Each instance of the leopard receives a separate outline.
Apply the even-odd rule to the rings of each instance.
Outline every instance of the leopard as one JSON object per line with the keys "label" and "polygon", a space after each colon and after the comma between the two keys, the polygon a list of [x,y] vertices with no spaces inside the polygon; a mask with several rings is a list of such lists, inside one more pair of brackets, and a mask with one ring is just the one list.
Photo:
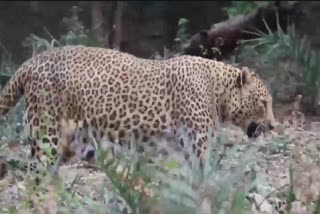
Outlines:
{"label": "leopard", "polygon": [[[205,153],[208,146],[208,130],[217,130],[221,121],[227,120],[240,127],[245,132],[251,123],[264,123],[271,131],[275,125],[275,119],[272,107],[272,98],[267,87],[255,73],[247,68],[239,68],[233,65],[222,62],[195,56],[183,55],[161,60],[139,58],[131,54],[112,49],[75,45],[54,48],[37,54],[24,62],[11,77],[2,90],[0,97],[0,116],[6,115],[11,108],[15,106],[19,99],[24,95],[26,106],[24,116],[24,124],[31,146],[30,152],[32,161],[29,165],[29,171],[36,171],[38,165],[54,166],[60,153],[59,147],[60,143],[61,118],[69,118],[75,121],[83,121],[85,127],[91,128],[93,137],[98,141],[103,140],[118,146],[130,145],[131,138],[143,145],[156,145],[156,140],[162,138],[174,138],[176,143],[184,147],[184,138],[177,131],[183,126],[192,142],[192,153],[201,160],[205,160]],[[93,157],[95,150],[88,150],[88,158]],[[74,136],[70,136],[70,142],[75,142]]]}

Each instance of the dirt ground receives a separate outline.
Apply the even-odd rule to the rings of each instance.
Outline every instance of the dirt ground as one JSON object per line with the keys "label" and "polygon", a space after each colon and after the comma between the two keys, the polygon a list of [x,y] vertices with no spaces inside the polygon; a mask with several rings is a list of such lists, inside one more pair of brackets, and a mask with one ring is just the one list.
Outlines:
{"label": "dirt ground", "polygon": [[[249,139],[237,127],[230,127],[225,130],[227,138],[231,144],[241,144],[242,152],[245,152],[249,148],[256,147],[258,150],[255,167],[257,174],[257,182],[256,191],[247,195],[248,202],[250,200],[251,213],[286,213],[285,209],[286,207],[290,181],[289,172],[290,166],[292,166],[293,172],[293,190],[295,194],[295,199],[292,205],[292,213],[307,214],[313,212],[317,198],[320,192],[320,118],[315,117],[306,119],[303,114],[295,111],[294,103],[290,106],[283,106],[279,109],[275,109],[276,115],[281,115],[282,117],[276,129],[270,133],[262,135],[256,139]],[[106,196],[103,192],[108,191],[112,192],[113,188],[107,176],[97,168],[89,168],[83,163],[78,162],[73,164],[62,166],[59,171],[59,174],[62,178],[66,187],[72,187],[73,194],[90,204],[101,202],[106,200]],[[22,193],[25,188],[23,181],[18,179],[18,172],[12,170],[5,167],[4,161],[0,161],[0,213],[12,213],[13,205],[22,210],[21,197]],[[22,159],[27,158],[28,147],[13,141],[10,144],[1,144],[0,155],[3,159]],[[46,213],[55,213],[55,203],[51,203],[50,212]]]}

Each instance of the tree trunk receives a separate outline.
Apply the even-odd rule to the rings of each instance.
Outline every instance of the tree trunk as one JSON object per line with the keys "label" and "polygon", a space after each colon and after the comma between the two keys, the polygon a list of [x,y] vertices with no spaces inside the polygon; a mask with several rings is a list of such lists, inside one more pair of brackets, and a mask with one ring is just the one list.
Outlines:
{"label": "tree trunk", "polygon": [[170,54],[170,52],[168,48],[165,48],[167,47],[163,45],[163,57],[164,59],[168,59]]}
{"label": "tree trunk", "polygon": [[124,1],[117,1],[116,3],[117,5],[115,13],[115,17],[113,29],[114,29],[114,37],[113,48],[120,50],[122,50],[122,24],[123,10],[125,3]]}
{"label": "tree trunk", "polygon": [[105,25],[105,20],[103,14],[103,12],[104,4],[108,2],[98,1],[92,1],[91,6],[92,25],[92,29],[96,36],[99,43],[104,47],[109,48],[109,37],[104,27]]}
{"label": "tree trunk", "polygon": [[30,1],[29,4],[31,9],[34,13],[38,13],[40,10],[40,1]]}
{"label": "tree trunk", "polygon": [[114,32],[113,26],[114,24],[115,14],[117,3],[116,1],[107,1],[105,2],[106,6],[105,8],[106,20],[106,28],[108,31],[108,46],[109,48],[113,48]]}
{"label": "tree trunk", "polygon": [[293,7],[286,8],[271,6],[259,8],[255,11],[246,15],[240,15],[222,22],[215,24],[208,30],[203,30],[192,36],[189,44],[184,49],[185,54],[193,55],[211,59],[221,60],[228,57],[235,49],[237,47],[239,40],[243,40],[256,38],[257,36],[243,31],[253,31],[257,32],[257,30],[267,33],[267,29],[265,25],[264,19],[271,31],[277,30],[276,17],[276,11],[279,15],[279,20],[281,28],[285,31],[288,23],[288,19],[295,19],[298,15]]}

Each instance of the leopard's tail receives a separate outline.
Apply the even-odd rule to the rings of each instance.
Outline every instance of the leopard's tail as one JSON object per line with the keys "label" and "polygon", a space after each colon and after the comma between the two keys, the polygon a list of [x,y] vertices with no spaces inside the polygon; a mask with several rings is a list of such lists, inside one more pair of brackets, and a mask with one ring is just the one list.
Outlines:
{"label": "leopard's tail", "polygon": [[14,107],[19,100],[22,95],[23,97],[24,91],[26,71],[26,66],[21,66],[9,80],[4,87],[1,92],[0,97],[0,117],[6,115],[11,108]]}

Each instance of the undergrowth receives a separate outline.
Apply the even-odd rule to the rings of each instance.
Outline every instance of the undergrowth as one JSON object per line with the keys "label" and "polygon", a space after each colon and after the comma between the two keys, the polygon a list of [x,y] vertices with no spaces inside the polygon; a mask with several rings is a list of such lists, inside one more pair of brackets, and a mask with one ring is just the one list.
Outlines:
{"label": "undergrowth", "polygon": [[[32,56],[42,52],[56,47],[60,47],[68,45],[82,45],[99,46],[97,40],[92,36],[91,32],[84,27],[82,23],[79,19],[78,13],[82,10],[74,5],[71,10],[71,16],[62,18],[62,24],[65,29],[65,34],[62,34],[59,39],[54,38],[50,32],[45,28],[45,30],[49,38],[43,38],[38,36],[34,34],[30,34],[22,43],[22,47],[32,48]],[[22,98],[17,104],[8,114],[6,118],[0,120],[0,136],[9,136],[14,138],[18,138],[23,134],[23,130],[22,121],[24,110],[25,104]],[[3,87],[8,81],[18,67],[12,60],[11,55],[7,50],[4,45],[0,44],[1,45],[1,49],[4,54],[1,55],[0,70],[0,85]]]}
{"label": "undergrowth", "polygon": [[[137,152],[125,153],[118,159],[108,159],[108,151],[99,150],[99,158],[98,162],[101,170],[110,178],[114,193],[102,187],[103,201],[95,201],[86,196],[78,197],[74,186],[67,186],[61,181],[57,181],[54,177],[48,178],[49,192],[56,202],[51,202],[59,212],[68,213],[74,212],[85,213],[91,212],[100,213],[113,209],[114,213],[123,212],[117,207],[109,208],[106,204],[116,196],[122,198],[134,213],[149,213],[155,206],[169,213],[247,213],[249,206],[246,195],[256,189],[260,181],[256,176],[255,168],[251,166],[255,160],[255,149],[242,151],[242,161],[235,161],[234,157],[239,153],[239,147],[235,146],[225,151],[224,145],[228,143],[222,134],[216,140],[210,139],[207,158],[203,168],[192,168],[187,165],[180,167],[172,161],[170,165],[151,164],[142,156],[138,155]],[[290,29],[288,35],[278,26],[278,31],[274,33],[270,31],[266,34],[256,31],[260,38],[242,43],[240,57],[248,61],[252,59],[254,64],[259,61],[270,66],[272,71],[283,60],[291,59],[297,62],[303,68],[301,79],[306,90],[315,96],[317,92],[319,77],[319,60],[318,54],[311,50],[306,37],[298,39],[295,34],[294,28]],[[54,47],[72,44],[96,44],[79,20],[75,9],[71,17],[63,19],[68,32],[57,39],[53,38],[48,31],[50,40],[31,34],[22,44],[26,47],[31,47],[35,54]],[[11,75],[15,67],[8,54],[6,58],[2,58],[1,69],[4,75]],[[181,44],[187,40],[188,36],[186,29],[187,20],[181,19],[179,24],[180,28],[177,35]],[[23,208],[30,208],[27,204],[29,193],[26,186],[20,186]],[[294,201],[294,189],[292,183],[292,172],[290,168],[290,184],[287,197],[289,205]],[[0,136],[8,135],[12,136],[8,130],[13,128],[10,124],[18,122],[9,122],[5,128],[1,123]],[[6,210],[0,211],[10,213],[19,213],[18,206],[13,206]],[[8,118],[22,118],[22,110],[18,110]],[[280,154],[280,149],[286,150],[286,144],[279,149],[279,145],[269,149]],[[228,10],[230,17],[240,12]],[[320,195],[314,213],[319,211]],[[41,195],[45,202],[49,200],[46,195]],[[249,7],[241,10],[248,11],[253,8]]]}
{"label": "undergrowth", "polygon": [[[18,138],[21,134],[23,129],[22,122],[24,103],[23,102],[19,102],[16,107],[14,111],[9,112],[6,118],[1,118],[0,121],[0,134],[1,138],[0,140],[5,141],[7,140],[7,138],[3,136]],[[0,43],[0,49],[2,53],[1,57],[0,66],[0,90],[1,90],[16,70],[17,68],[16,64],[12,61],[12,59],[11,55],[4,45]]]}
{"label": "undergrowth", "polygon": [[268,30],[268,33],[264,33],[258,30],[247,32],[258,36],[258,38],[249,40],[241,41],[240,46],[237,51],[238,58],[237,61],[240,61],[245,64],[249,64],[258,69],[257,72],[266,79],[275,78],[271,80],[277,87],[270,87],[271,91],[274,97],[277,98],[279,93],[285,93],[290,96],[290,91],[294,94],[298,90],[303,90],[304,94],[310,96],[314,100],[319,95],[320,65],[319,53],[311,49],[310,43],[306,36],[300,37],[297,36],[294,25],[288,26],[287,33],[284,32],[279,23],[278,13],[277,15],[277,31],[272,32],[266,22],[265,25]]}
{"label": "undergrowth", "polygon": [[259,7],[264,6],[265,6],[271,3],[270,1],[231,1],[231,6],[224,8],[224,10],[227,14],[229,18],[236,17],[234,16],[241,15],[245,15],[253,11]]}
{"label": "undergrowth", "polygon": [[[223,134],[215,139],[210,139],[210,146],[208,150],[207,157],[202,168],[185,165],[174,164],[174,159],[165,165],[155,162],[151,163],[148,158],[134,150],[138,147],[132,146],[132,150],[121,152],[120,156],[110,158],[110,151],[98,148],[98,164],[101,171],[105,173],[111,181],[112,191],[101,188],[102,200],[93,200],[88,197],[78,197],[73,181],[71,185],[67,185],[61,180],[50,174],[42,179],[42,186],[37,197],[29,180],[24,184],[20,183],[18,187],[20,202],[8,208],[1,208],[1,212],[18,213],[18,210],[38,212],[46,207],[50,207],[58,212],[69,213],[77,212],[82,213],[92,212],[104,214],[104,210],[110,210],[110,213],[149,213],[156,208],[166,213],[174,213],[178,212],[191,213],[245,213],[249,206],[245,195],[255,187],[256,179],[253,165],[255,160],[254,149],[242,151],[240,157],[234,158],[239,152],[238,146],[225,150],[224,146],[227,142]],[[31,199],[35,200],[33,209],[27,202]],[[117,206],[109,206],[112,201],[118,202]],[[121,200],[123,205],[119,205]]]}
{"label": "undergrowth", "polygon": [[92,32],[86,29],[85,28],[79,18],[78,13],[82,10],[74,5],[71,10],[71,17],[64,17],[62,20],[62,24],[65,29],[65,34],[62,34],[59,39],[54,38],[50,32],[45,28],[48,35],[49,39],[40,37],[36,35],[32,34],[28,37],[22,42],[23,47],[27,47],[32,48],[34,55],[43,51],[51,49],[55,47],[60,47],[68,45],[74,45],[95,46],[99,46],[98,41],[93,37]]}
{"label": "undergrowth", "polygon": [[[178,212],[191,213],[245,213],[248,208],[248,203],[245,196],[251,190],[255,188],[256,177],[253,166],[255,158],[255,148],[241,153],[240,158],[235,158],[235,154],[239,154],[239,147],[235,146],[225,151],[226,137],[222,134],[216,139],[211,138],[206,158],[203,167],[176,164],[174,159],[166,165],[160,164],[156,162],[151,163],[148,158],[139,153],[135,150],[135,146],[128,152],[122,152],[121,156],[110,158],[110,151],[99,149],[99,165],[102,171],[106,173],[112,182],[116,194],[120,196],[131,209],[135,213],[149,213],[156,207],[165,213],[174,213]],[[191,144],[185,136],[186,145]]]}

